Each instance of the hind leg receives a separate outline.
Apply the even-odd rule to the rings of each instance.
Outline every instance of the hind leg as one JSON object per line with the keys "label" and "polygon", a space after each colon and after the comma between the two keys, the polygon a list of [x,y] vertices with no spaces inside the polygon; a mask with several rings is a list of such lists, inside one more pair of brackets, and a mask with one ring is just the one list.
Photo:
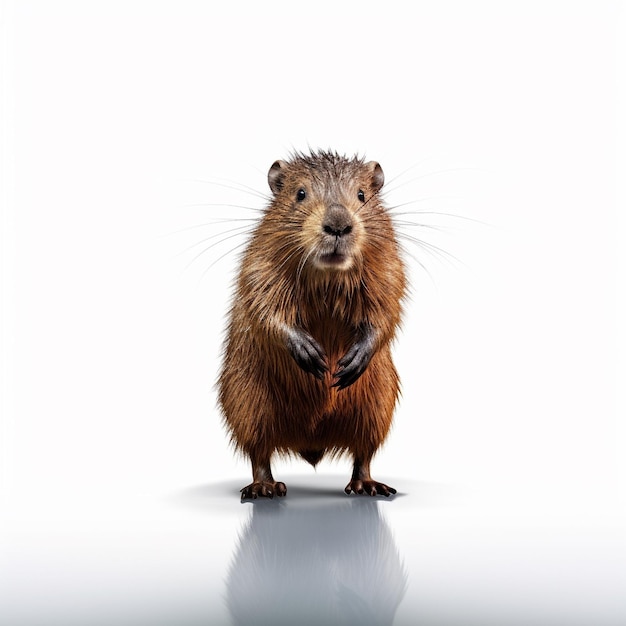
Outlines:
{"label": "hind leg", "polygon": [[287,489],[284,483],[275,481],[272,475],[269,455],[262,455],[254,452],[250,454],[252,466],[253,482],[241,489],[241,500],[254,499],[261,497],[273,498],[276,495],[281,497],[286,495]]}
{"label": "hind leg", "polygon": [[[339,393],[346,394],[343,409],[347,412],[344,421],[353,423],[353,431],[355,435],[346,447],[352,454],[354,461],[352,477],[345,489],[347,495],[351,493],[388,496],[397,492],[394,488],[372,479],[370,472],[370,463],[373,456],[385,440],[390,428],[399,391],[399,380],[387,346],[372,359],[368,368],[354,384]],[[358,412],[350,414],[352,407],[358,407]],[[379,390],[375,394],[372,390]]]}
{"label": "hind leg", "polygon": [[370,468],[371,454],[363,459],[355,458],[352,476],[351,480],[345,488],[347,494],[354,492],[358,494],[366,494],[371,496],[382,495],[386,497],[396,493],[396,489],[385,484],[372,479],[370,472]]}

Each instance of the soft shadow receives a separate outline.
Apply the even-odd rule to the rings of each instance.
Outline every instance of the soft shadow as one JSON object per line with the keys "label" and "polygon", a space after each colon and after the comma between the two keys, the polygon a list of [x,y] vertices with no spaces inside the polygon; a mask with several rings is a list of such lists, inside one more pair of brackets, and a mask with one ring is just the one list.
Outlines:
{"label": "soft shadow", "polygon": [[240,490],[244,479],[240,480],[234,480],[213,482],[191,487],[169,495],[168,500],[174,504],[178,504],[185,508],[198,509],[208,508],[211,502],[228,498],[238,501],[240,497]]}
{"label": "soft shadow", "polygon": [[[245,483],[247,477],[243,477],[239,480],[232,480],[209,483],[185,489],[170,495],[167,499],[171,505],[199,512],[232,514],[234,506],[239,506],[240,490]],[[340,475],[298,475],[282,477],[288,488],[287,498],[270,501],[275,505],[295,504],[305,499],[312,505],[319,506],[319,500],[338,502],[362,500],[369,501],[369,497],[344,494],[343,488],[347,482],[346,476]],[[467,500],[469,493],[464,489],[454,485],[412,481],[390,478],[389,482],[398,489],[398,493],[388,498],[380,497],[375,498],[381,502],[391,502],[397,499],[409,497],[413,506],[417,508],[441,508],[457,505]],[[264,505],[262,500],[244,502],[241,506],[249,506]]]}
{"label": "soft shadow", "polygon": [[[407,576],[388,525],[381,513],[382,503],[371,498],[349,497],[339,491],[337,499],[324,488],[303,489],[294,486],[288,495],[293,497],[289,502],[256,501],[236,546],[227,579],[227,605],[235,626],[270,625],[311,625],[374,626],[391,625],[398,606],[405,593]],[[298,492],[310,496],[318,493],[324,496],[314,503],[308,498],[296,499]]]}

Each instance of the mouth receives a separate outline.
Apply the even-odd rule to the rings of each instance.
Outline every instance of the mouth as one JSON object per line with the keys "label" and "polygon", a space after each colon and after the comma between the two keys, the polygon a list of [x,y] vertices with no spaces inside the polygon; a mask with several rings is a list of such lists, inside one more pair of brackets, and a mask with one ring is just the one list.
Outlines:
{"label": "mouth", "polygon": [[319,260],[322,264],[327,265],[343,265],[348,259],[347,255],[335,251],[330,253],[320,255]]}
{"label": "mouth", "polygon": [[352,260],[351,256],[337,251],[334,251],[329,253],[321,254],[316,258],[316,264],[323,269],[336,269],[341,270],[348,269],[352,264]]}

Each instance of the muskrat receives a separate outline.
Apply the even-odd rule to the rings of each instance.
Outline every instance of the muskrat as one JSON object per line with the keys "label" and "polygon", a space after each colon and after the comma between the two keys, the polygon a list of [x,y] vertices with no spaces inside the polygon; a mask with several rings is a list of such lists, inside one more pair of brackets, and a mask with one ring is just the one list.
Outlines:
{"label": "muskrat", "polygon": [[323,150],[307,155],[295,152],[288,161],[278,160],[269,169],[268,180],[273,196],[243,254],[227,330],[222,367],[218,383],[220,406],[234,446],[251,459],[253,482],[241,490],[241,499],[286,495],[286,485],[273,479],[270,462],[273,453],[298,454],[314,466],[327,454],[333,456],[349,453],[354,461],[352,477],[344,492],[388,496],[397,491],[370,476],[370,461],[388,433],[399,392],[399,378],[391,357],[390,344],[399,325],[407,280],[391,217],[379,197],[385,179],[380,164],[357,157],[350,158]]}

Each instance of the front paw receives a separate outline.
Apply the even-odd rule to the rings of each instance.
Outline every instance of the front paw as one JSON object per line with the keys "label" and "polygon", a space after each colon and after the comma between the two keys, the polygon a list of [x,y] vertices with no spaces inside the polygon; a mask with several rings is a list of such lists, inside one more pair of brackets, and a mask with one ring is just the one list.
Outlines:
{"label": "front paw", "polygon": [[341,390],[351,385],[363,374],[370,362],[375,352],[374,341],[372,335],[366,335],[354,344],[342,358],[338,362],[338,369],[333,375],[336,380],[332,386]]}
{"label": "front paw", "polygon": [[291,328],[287,332],[286,347],[300,368],[321,380],[328,369],[326,362],[326,355],[320,345],[307,333],[301,329]]}

